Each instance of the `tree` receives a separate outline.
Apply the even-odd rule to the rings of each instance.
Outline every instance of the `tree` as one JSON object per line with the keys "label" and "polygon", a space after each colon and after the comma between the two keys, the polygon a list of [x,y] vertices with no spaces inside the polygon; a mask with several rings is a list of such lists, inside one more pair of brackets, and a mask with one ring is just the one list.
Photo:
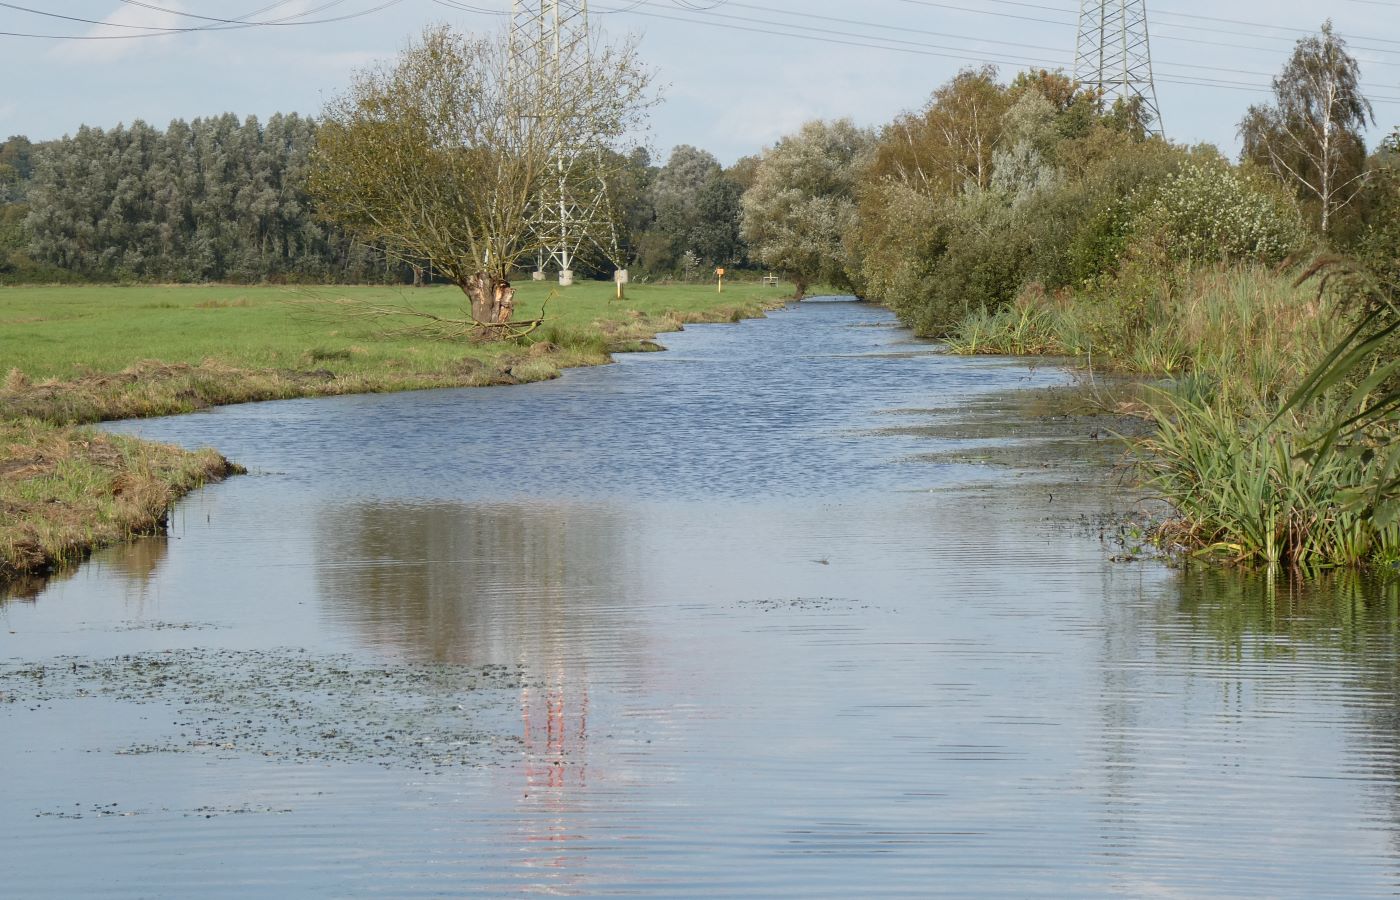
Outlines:
{"label": "tree", "polygon": [[1371,176],[1367,186],[1368,193],[1369,221],[1360,234],[1355,251],[1359,257],[1377,277],[1394,289],[1400,288],[1400,128],[1396,128],[1381,144],[1370,163]]}
{"label": "tree", "polygon": [[744,188],[726,172],[712,153],[687,145],[680,145],[674,149],[665,166],[657,171],[651,186],[651,199],[655,213],[653,233],[648,243],[647,267],[653,270],[674,270],[687,250],[707,264],[729,265],[739,262],[744,255],[740,230],[742,213],[741,198]]}
{"label": "tree", "polygon": [[23,202],[26,185],[32,175],[32,161],[33,145],[26,136],[13,136],[0,143],[0,205]]}
{"label": "tree", "polygon": [[[640,123],[649,77],[630,47],[597,48],[584,41],[560,48],[548,64],[513,65],[508,36],[470,37],[441,26],[430,28],[391,65],[360,72],[349,91],[326,107],[310,186],[323,214],[361,239],[407,261],[422,261],[461,289],[470,300],[469,319],[457,324],[469,329],[511,321],[515,296],[507,278],[523,259],[535,257],[542,243],[531,225],[533,211],[546,186],[581,178],[591,184],[610,175],[599,168],[626,156],[600,152],[616,145]],[[550,77],[550,72],[569,72],[573,77]]]}
{"label": "tree", "polygon": [[1275,104],[1251,106],[1239,128],[1243,143],[1243,158],[1271,169],[1280,178],[1294,186],[1300,198],[1316,206],[1321,234],[1330,235],[1338,212],[1355,200],[1365,180],[1365,148],[1362,131],[1373,116],[1371,105],[1360,91],[1360,70],[1356,59],[1347,53],[1345,41],[1335,34],[1330,21],[1324,23],[1319,35],[1299,40],[1291,58],[1280,75],[1273,80]]}
{"label": "tree", "polygon": [[741,232],[743,210],[742,205],[743,188],[721,171],[706,182],[695,199],[695,219],[689,234],[689,244],[698,255],[709,263],[728,266],[741,263],[746,254]]}
{"label": "tree", "polygon": [[673,269],[683,253],[689,250],[705,257],[694,245],[693,235],[700,217],[698,201],[705,189],[722,171],[719,161],[709,152],[690,145],[679,145],[673,149],[665,165],[658,170],[651,183],[651,199],[655,214],[654,230],[657,235],[648,264],[653,269]]}
{"label": "tree", "polygon": [[266,124],[226,114],[187,122],[175,120],[163,132],[139,121],[107,130],[82,127],[75,136],[44,145],[35,155],[33,177],[27,184],[30,210],[24,224],[28,246],[34,260],[89,277],[187,281],[284,279],[361,281],[405,277],[405,267],[384,265],[384,259],[351,240],[343,231],[316,220],[307,193],[307,163],[316,139],[315,121],[296,115],[273,115]]}
{"label": "tree", "polygon": [[655,211],[651,198],[651,185],[657,170],[651,163],[650,155],[646,147],[636,147],[619,159],[609,185],[609,198],[617,215],[621,248],[625,259],[636,260],[639,253],[639,243],[652,227],[655,219]]}
{"label": "tree", "polygon": [[833,122],[814,121],[805,124],[797,134],[785,138],[764,152],[751,188],[743,195],[743,235],[761,261],[796,282],[798,297],[816,280],[846,285],[853,270],[842,239],[856,220],[855,187],[875,141],[873,134],[845,119]]}
{"label": "tree", "polygon": [[871,167],[872,180],[894,179],[930,196],[950,197],[970,185],[984,188],[989,186],[993,169],[992,155],[1001,137],[1001,118],[1012,102],[1007,89],[997,83],[997,69],[989,66],[963,71],[935,91],[927,105],[921,111],[903,114],[882,130]]}

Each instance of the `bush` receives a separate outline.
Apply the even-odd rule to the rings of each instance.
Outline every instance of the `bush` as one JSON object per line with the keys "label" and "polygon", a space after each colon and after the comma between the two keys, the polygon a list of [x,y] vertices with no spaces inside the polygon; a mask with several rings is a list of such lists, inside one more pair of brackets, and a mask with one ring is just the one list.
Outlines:
{"label": "bush", "polygon": [[1295,201],[1284,194],[1276,182],[1235,169],[1223,162],[1190,161],[1145,199],[1129,226],[1137,239],[1154,242],[1168,259],[1196,264],[1250,260],[1278,262],[1306,246],[1307,232]]}

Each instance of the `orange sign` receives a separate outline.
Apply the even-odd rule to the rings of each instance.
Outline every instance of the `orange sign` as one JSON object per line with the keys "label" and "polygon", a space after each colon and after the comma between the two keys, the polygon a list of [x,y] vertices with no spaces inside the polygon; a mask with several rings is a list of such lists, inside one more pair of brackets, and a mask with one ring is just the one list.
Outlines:
{"label": "orange sign", "polygon": [[725,268],[716,268],[715,272],[717,276],[722,277],[725,275]]}

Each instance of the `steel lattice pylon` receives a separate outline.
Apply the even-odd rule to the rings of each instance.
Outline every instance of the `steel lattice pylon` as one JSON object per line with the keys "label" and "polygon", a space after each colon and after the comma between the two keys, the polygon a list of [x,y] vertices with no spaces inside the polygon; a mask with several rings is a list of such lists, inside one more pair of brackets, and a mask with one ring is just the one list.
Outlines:
{"label": "steel lattice pylon", "polygon": [[[558,268],[561,284],[571,283],[574,260],[585,241],[595,246],[615,264],[619,256],[616,229],[606,184],[601,177],[590,177],[586,173],[603,148],[563,138],[552,148],[549,181],[534,200],[530,222],[541,247],[535,278],[542,278],[547,264]],[[570,111],[557,109],[547,99],[550,94],[567,95],[568,91],[554,90],[573,79],[589,78],[590,43],[587,0],[513,0],[510,37],[513,77],[537,88],[543,101],[537,115],[568,117]]]}
{"label": "steel lattice pylon", "polygon": [[1074,76],[1081,84],[1099,89],[1105,98],[1140,102],[1147,119],[1149,130],[1162,136],[1161,117],[1153,75],[1146,0],[1081,0],[1074,72]]}

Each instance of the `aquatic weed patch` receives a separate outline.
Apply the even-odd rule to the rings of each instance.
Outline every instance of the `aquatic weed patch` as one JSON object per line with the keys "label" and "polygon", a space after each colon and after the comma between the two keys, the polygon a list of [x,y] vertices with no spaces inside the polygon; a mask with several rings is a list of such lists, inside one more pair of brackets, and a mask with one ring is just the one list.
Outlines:
{"label": "aquatic weed patch", "polygon": [[519,752],[518,719],[519,692],[528,682],[519,667],[434,664],[370,664],[344,655],[323,655],[295,649],[245,650],[184,649],[105,658],[63,657],[44,663],[0,665],[0,714],[16,716],[61,704],[108,700],[139,704],[160,704],[173,711],[174,730],[137,744],[100,749],[121,754],[175,753],[238,754],[292,762],[367,763],[394,768],[431,769],[467,765],[484,765],[512,758]]}

